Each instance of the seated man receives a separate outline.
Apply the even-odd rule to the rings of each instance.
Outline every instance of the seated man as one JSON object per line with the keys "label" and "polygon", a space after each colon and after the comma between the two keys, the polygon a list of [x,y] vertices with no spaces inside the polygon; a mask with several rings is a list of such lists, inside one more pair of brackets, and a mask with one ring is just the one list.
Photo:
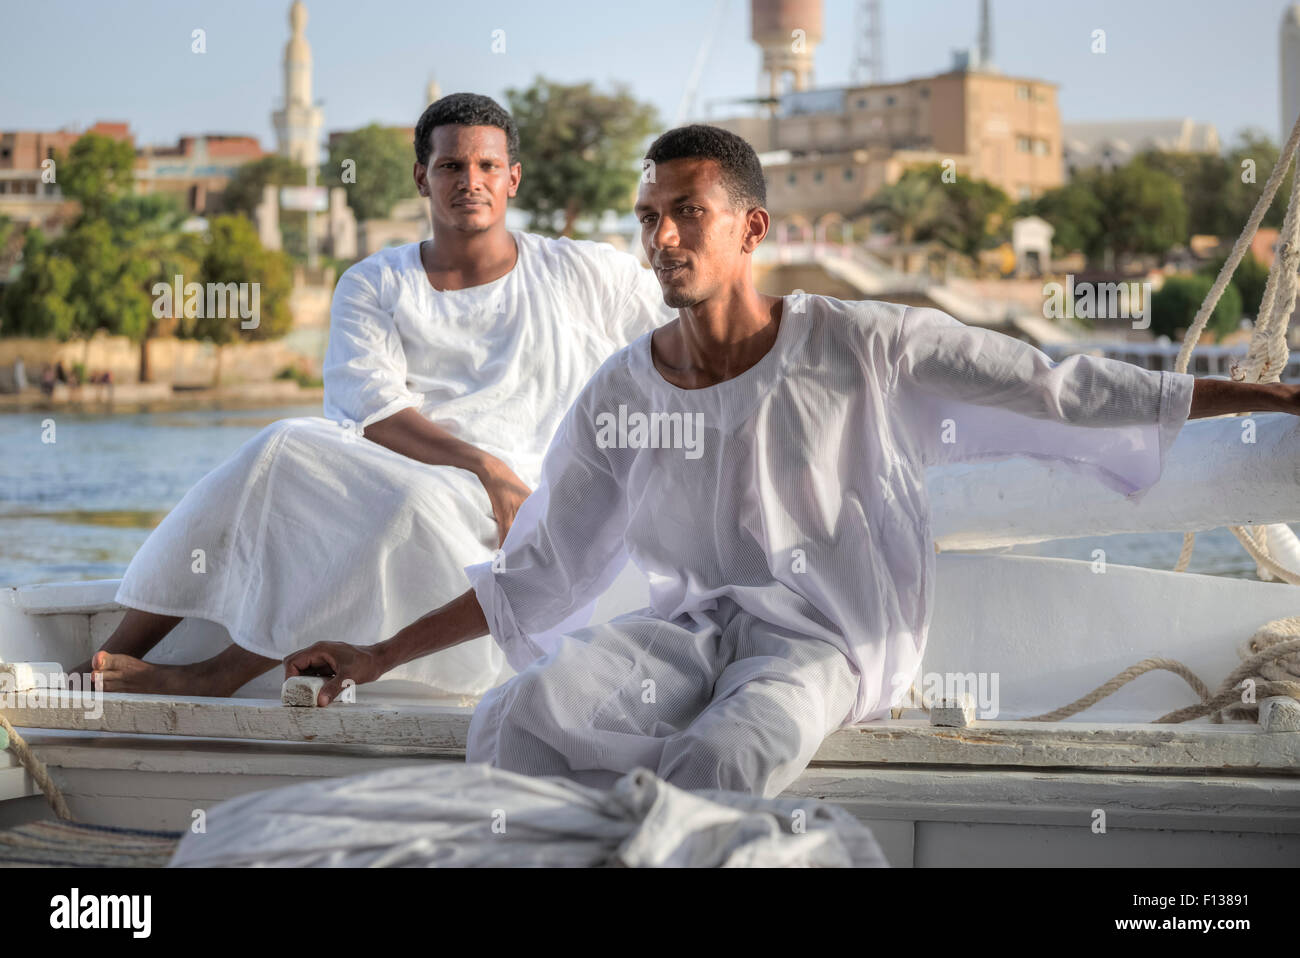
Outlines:
{"label": "seated man", "polygon": [[[286,674],[331,674],[317,701],[327,705],[347,679],[368,682],[396,665],[491,632],[520,673],[484,696],[470,724],[466,759],[528,774],[564,776],[600,788],[640,765],[679,787],[732,789],[772,798],[799,776],[827,734],[845,725],[881,717],[908,692],[921,661],[931,612],[935,564],[923,472],[932,463],[1023,454],[1059,459],[1135,498],[1158,479],[1170,444],[1186,419],[1247,409],[1297,411],[1296,387],[1247,385],[1146,370],[1118,361],[1076,355],[1057,365],[1028,343],[958,322],[933,309],[797,295],[778,298],[758,294],[751,280],[751,255],[769,230],[762,169],[752,148],[733,133],[690,125],[664,133],[647,151],[656,176],[641,185],[636,206],[646,252],[679,318],[612,355],[583,390],[548,449],[540,488],[527,498],[497,560],[467,569],[474,588],[370,649],[322,642],[286,659]],[[652,606],[567,635],[537,638],[608,586],[628,555],[649,577]]]}
{"label": "seated man", "polygon": [[[91,663],[108,690],[227,696],[320,636],[376,642],[466,588],[465,565],[490,559],[538,477],[544,452],[565,411],[602,361],[612,352],[674,316],[652,272],[608,244],[550,238],[505,229],[506,206],[521,182],[518,132],[509,114],[489,98],[461,92],[430,105],[416,125],[414,180],[433,217],[434,239],[381,250],[344,272],[333,295],[329,346],[323,367],[325,416],[283,420],[266,428],[189,491],[134,556],[115,599],[130,610]],[[477,695],[501,680],[503,654],[489,638],[407,665],[391,676],[431,684],[443,692]],[[234,643],[212,658],[183,666],[141,660],[186,615],[225,625]],[[173,662],[194,658],[191,649],[160,649]]]}

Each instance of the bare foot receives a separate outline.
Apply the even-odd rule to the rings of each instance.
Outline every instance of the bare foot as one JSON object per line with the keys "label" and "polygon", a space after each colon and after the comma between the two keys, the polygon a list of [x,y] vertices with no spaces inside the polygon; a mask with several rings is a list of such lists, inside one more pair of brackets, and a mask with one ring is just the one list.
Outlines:
{"label": "bare foot", "polygon": [[196,663],[192,665],[165,665],[145,662],[126,653],[111,653],[100,650],[91,658],[91,667],[95,675],[102,675],[104,692],[158,693],[170,695],[184,695],[226,697],[235,691],[226,677],[207,668],[201,668],[207,663]]}

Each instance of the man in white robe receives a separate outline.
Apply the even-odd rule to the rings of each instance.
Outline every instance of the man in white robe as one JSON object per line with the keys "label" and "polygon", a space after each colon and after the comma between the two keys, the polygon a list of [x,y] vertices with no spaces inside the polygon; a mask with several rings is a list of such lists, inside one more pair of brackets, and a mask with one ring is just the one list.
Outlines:
{"label": "man in white robe", "polygon": [[[751,283],[751,255],[769,229],[762,170],[752,148],[737,136],[711,126],[670,130],[649,148],[656,175],[641,185],[636,208],[646,253],[678,318],[607,359],[565,418],[546,456],[541,485],[525,502],[497,560],[468,568],[472,590],[366,650],[321,642],[286,660],[286,674],[329,674],[317,702],[328,705],[346,680],[366,682],[395,665],[491,631],[518,674],[482,698],[468,730],[467,760],[534,775],[559,775],[602,788],[639,766],[680,787],[731,789],[771,798],[795,780],[830,731],[883,716],[907,694],[923,657],[932,604],[935,560],[923,471],[934,463],[1023,455],[1051,457],[1137,500],[1161,475],[1167,451],[1186,419],[1239,410],[1297,411],[1296,388],[1202,380],[1085,355],[1054,364],[1043,352],[1008,336],[964,325],[938,310],[806,295],[764,296]],[[651,606],[563,636],[553,628],[609,585],[629,556],[649,579]]]}
{"label": "man in white robe", "polygon": [[[608,354],[673,317],[652,272],[608,244],[548,238],[505,228],[506,206],[521,182],[517,131],[509,114],[488,97],[456,93],[429,106],[416,128],[414,180],[431,207],[435,239],[381,250],[343,273],[333,296],[329,345],[323,368],[325,416],[281,420],[263,430],[189,491],[133,558],[115,599],[130,610],[89,666],[103,676],[106,690],[228,695],[306,644],[324,637],[375,643],[466,588],[465,566],[490,559],[539,476],[546,445],[580,389]],[[397,668],[389,678],[419,681],[441,693],[479,695],[500,680],[505,658],[487,637]],[[196,663],[191,649],[163,646],[149,663],[142,658],[185,616],[223,624],[234,644]]]}

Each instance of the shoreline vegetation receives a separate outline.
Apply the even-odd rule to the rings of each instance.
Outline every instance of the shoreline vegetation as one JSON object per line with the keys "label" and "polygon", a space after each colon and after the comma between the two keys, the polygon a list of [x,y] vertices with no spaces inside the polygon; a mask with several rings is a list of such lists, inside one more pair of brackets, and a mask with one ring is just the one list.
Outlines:
{"label": "shoreline vegetation", "polygon": [[0,413],[27,413],[46,410],[70,410],[86,412],[124,413],[212,406],[219,402],[223,408],[270,404],[296,405],[322,402],[323,386],[302,386],[291,378],[267,381],[247,382],[216,387],[178,388],[169,383],[153,383],[83,384],[79,386],[58,385],[50,397],[33,387],[18,393],[0,394]]}

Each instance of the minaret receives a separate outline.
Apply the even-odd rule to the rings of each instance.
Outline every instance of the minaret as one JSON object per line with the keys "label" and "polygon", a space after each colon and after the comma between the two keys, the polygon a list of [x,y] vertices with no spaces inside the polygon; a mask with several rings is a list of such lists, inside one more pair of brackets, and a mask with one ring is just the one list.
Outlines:
{"label": "minaret", "polygon": [[1280,37],[1279,62],[1279,101],[1281,125],[1279,145],[1285,144],[1300,113],[1300,4],[1293,4],[1284,11],[1279,31]]}
{"label": "minaret", "polygon": [[279,153],[296,160],[310,171],[320,163],[320,145],[323,122],[322,111],[314,105],[312,98],[311,52],[305,36],[307,12],[302,0],[295,0],[290,9],[291,38],[285,48],[284,61],[284,108],[273,113]]}
{"label": "minaret", "polygon": [[426,88],[424,105],[421,110],[441,98],[440,88],[435,79],[431,78]]}

